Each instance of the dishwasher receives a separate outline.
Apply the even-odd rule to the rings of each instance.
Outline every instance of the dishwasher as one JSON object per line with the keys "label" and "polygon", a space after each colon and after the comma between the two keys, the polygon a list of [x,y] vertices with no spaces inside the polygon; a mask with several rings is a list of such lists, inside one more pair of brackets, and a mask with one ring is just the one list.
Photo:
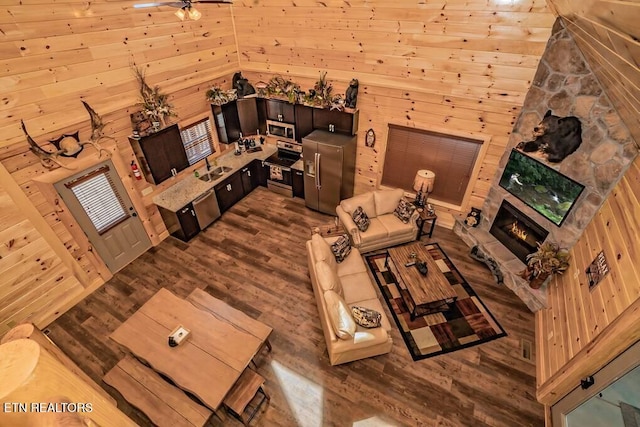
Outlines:
{"label": "dishwasher", "polygon": [[221,216],[215,192],[216,190],[212,189],[197,198],[192,203],[200,229],[203,230]]}

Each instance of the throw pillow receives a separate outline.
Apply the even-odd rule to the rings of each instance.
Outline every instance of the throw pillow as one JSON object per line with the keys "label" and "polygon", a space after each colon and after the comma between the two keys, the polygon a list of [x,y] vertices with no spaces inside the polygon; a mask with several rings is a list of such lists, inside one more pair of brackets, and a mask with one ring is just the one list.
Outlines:
{"label": "throw pillow", "polygon": [[400,219],[404,223],[408,223],[412,215],[416,209],[414,205],[408,202],[403,199],[401,199],[393,214]]}
{"label": "throw pillow", "polygon": [[356,325],[347,305],[345,302],[336,292],[329,290],[324,293],[324,299],[329,320],[336,335],[339,339],[347,340],[352,339],[355,335],[356,329]]}
{"label": "throw pillow", "polygon": [[342,288],[340,280],[335,269],[331,268],[327,262],[323,261],[318,261],[316,264],[317,280],[320,287],[323,291],[333,290],[337,293],[342,296]]}
{"label": "throw pillow", "polygon": [[367,328],[373,328],[381,326],[381,314],[374,310],[359,306],[353,306],[352,311],[353,317],[356,323],[361,326]]}
{"label": "throw pillow", "polygon": [[370,220],[368,216],[361,206],[358,206],[352,214],[352,218],[354,222],[358,228],[361,232],[365,232],[368,228],[370,224]]}
{"label": "throw pillow", "polygon": [[347,235],[343,235],[337,239],[331,246],[332,251],[335,257],[336,262],[341,263],[349,255],[351,251],[351,247],[350,242]]}

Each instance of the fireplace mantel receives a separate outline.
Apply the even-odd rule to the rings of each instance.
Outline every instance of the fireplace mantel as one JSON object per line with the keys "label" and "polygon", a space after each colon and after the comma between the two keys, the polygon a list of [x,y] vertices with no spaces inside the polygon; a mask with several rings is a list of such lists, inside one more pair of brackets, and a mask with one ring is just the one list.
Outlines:
{"label": "fireplace mantel", "polygon": [[525,264],[510,251],[505,247],[493,236],[488,231],[478,228],[468,227],[462,219],[457,218],[454,227],[454,231],[470,248],[477,245],[484,253],[494,259],[499,266],[504,277],[504,284],[516,294],[528,307],[533,312],[547,307],[547,286],[546,282],[540,289],[533,289],[529,286],[528,282],[519,275],[525,269]]}

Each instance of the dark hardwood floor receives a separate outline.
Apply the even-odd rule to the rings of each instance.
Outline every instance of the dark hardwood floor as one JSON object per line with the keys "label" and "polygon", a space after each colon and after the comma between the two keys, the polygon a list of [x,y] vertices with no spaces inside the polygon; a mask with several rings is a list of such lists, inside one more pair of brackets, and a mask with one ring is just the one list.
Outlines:
{"label": "dark hardwood floor", "polygon": [[[160,288],[164,287],[184,298],[195,288],[201,288],[274,328],[271,340],[274,350],[258,358],[259,371],[267,380],[266,387],[271,395],[271,403],[251,424],[265,426],[504,426],[544,426],[543,407],[535,401],[535,363],[522,358],[521,339],[534,343],[534,316],[510,290],[495,283],[487,268],[468,256],[469,249],[452,231],[437,227],[431,240],[439,243],[507,332],[508,336],[485,344],[413,363],[398,330],[393,330],[394,345],[390,354],[330,367],[308,273],[304,243],[310,236],[310,226],[332,222],[332,217],[308,210],[301,199],[291,199],[259,187],[188,244],[170,237],[118,273],[105,285],[50,325],[50,337],[85,371],[117,399],[119,408],[141,425],[151,425],[146,417],[130,405],[114,390],[100,380],[125,354],[125,350],[107,337]],[[224,422],[212,416],[212,425],[241,425],[234,418],[223,415]]]}

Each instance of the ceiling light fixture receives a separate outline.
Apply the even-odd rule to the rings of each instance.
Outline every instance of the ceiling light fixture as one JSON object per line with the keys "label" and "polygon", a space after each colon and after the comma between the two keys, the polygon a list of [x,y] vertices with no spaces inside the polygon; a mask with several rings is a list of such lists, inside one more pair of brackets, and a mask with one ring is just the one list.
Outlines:
{"label": "ceiling light fixture", "polygon": [[189,6],[188,11],[188,15],[190,19],[195,21],[199,20],[202,16],[201,12],[200,12],[192,6]]}
{"label": "ceiling light fixture", "polygon": [[175,16],[179,18],[182,22],[187,16],[187,14],[183,8],[180,8],[182,9],[178,9],[175,13]]}

